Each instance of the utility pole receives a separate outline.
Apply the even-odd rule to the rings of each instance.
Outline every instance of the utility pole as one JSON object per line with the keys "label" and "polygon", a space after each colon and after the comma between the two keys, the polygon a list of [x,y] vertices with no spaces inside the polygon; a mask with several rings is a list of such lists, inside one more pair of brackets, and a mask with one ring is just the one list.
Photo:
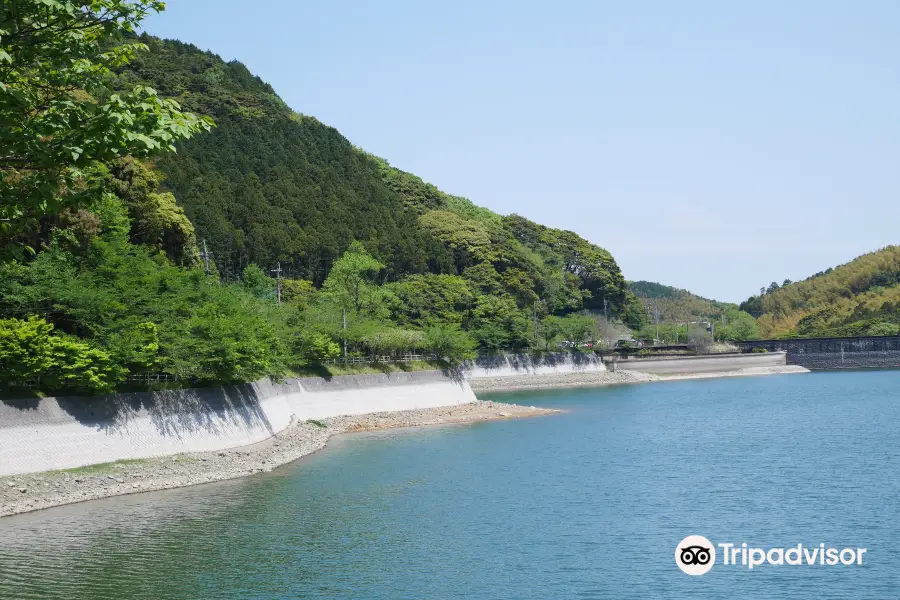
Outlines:
{"label": "utility pole", "polygon": [[659,341],[659,328],[660,314],[658,306],[658,300],[654,300],[654,313],[656,324],[656,343],[660,342]]}
{"label": "utility pole", "polygon": [[609,321],[607,311],[608,306],[608,302],[607,298],[604,298],[603,303],[604,301],[604,317],[607,322]]}
{"label": "utility pole", "polygon": [[277,292],[277,302],[279,306],[281,303],[281,276],[282,270],[280,266],[280,261],[278,261],[276,269],[270,270],[274,273],[276,273],[277,287],[276,294]]}
{"label": "utility pole", "polygon": [[347,353],[347,338],[346,334],[347,324],[347,319],[346,308],[343,308],[342,311],[343,333],[343,358],[346,365]]}
{"label": "utility pole", "polygon": [[210,270],[209,266],[210,254],[207,247],[206,241],[204,238],[203,243],[203,250],[200,254],[200,258],[204,261],[205,268],[205,272],[207,279],[210,275]]}

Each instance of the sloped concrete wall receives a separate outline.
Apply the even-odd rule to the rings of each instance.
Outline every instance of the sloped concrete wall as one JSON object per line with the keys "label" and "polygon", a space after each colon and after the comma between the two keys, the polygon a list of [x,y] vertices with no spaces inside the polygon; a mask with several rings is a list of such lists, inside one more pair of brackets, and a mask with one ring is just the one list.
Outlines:
{"label": "sloped concrete wall", "polygon": [[767,353],[757,353],[714,355],[659,358],[638,358],[620,359],[616,361],[616,370],[628,370],[654,374],[686,374],[710,372],[725,372],[748,368],[782,366],[787,364],[785,352],[769,352]]}
{"label": "sloped concrete wall", "polygon": [[108,395],[94,398],[43,398],[0,402],[0,476],[69,468],[117,460],[143,458],[187,452],[214,451],[260,442],[285,428],[294,420],[455,405],[476,401],[466,381],[435,371],[419,372],[323,378],[304,378],[275,383],[265,380],[251,384],[213,388]]}
{"label": "sloped concrete wall", "polygon": [[481,357],[464,365],[463,369],[469,379],[517,376],[596,372],[604,372],[606,368],[598,356],[592,353],[575,353],[561,352],[537,356],[526,354],[515,354]]}

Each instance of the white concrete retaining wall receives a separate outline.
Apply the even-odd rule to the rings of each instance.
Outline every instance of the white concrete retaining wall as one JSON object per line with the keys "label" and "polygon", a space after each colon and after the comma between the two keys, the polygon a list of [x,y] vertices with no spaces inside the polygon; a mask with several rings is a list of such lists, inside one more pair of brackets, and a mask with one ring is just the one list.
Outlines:
{"label": "white concrete retaining wall", "polygon": [[464,365],[463,369],[469,379],[517,376],[595,372],[602,372],[607,370],[603,363],[598,356],[592,353],[573,353],[561,352],[538,356],[534,356],[526,354],[513,354],[488,357],[481,357]]}
{"label": "white concrete retaining wall", "polygon": [[464,380],[449,377],[438,371],[335,377],[328,380],[317,378],[292,379],[279,384],[265,380],[252,384],[214,388],[109,395],[95,398],[47,398],[0,402],[0,476],[69,468],[124,459],[134,459],[188,452],[221,450],[263,441],[288,426],[292,419],[301,420],[338,416],[445,406],[474,402],[476,398]]}
{"label": "white concrete retaining wall", "polygon": [[782,352],[772,352],[768,353],[757,353],[657,358],[641,358],[619,359],[616,363],[617,370],[629,370],[655,374],[685,374],[711,372],[722,372],[733,371],[747,368],[781,366],[786,365],[786,354]]}

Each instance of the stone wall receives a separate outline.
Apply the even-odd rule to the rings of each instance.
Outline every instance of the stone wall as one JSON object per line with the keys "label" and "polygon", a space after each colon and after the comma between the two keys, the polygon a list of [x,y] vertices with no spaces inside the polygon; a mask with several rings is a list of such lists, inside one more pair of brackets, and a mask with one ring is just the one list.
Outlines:
{"label": "stone wall", "polygon": [[818,338],[779,340],[765,340],[741,342],[737,345],[747,352],[753,348],[763,348],[770,351],[786,351],[788,363],[812,369],[869,368],[900,368],[900,336],[869,336],[848,338]]}
{"label": "stone wall", "polygon": [[288,426],[292,420],[318,419],[327,417],[456,405],[475,401],[475,397],[465,380],[437,371],[318,378],[291,379],[278,384],[265,380],[251,384],[202,389],[172,390],[157,392],[116,394],[92,398],[52,398],[0,401],[0,476],[39,471],[71,468],[90,464],[190,452],[221,450],[263,441]]}
{"label": "stone wall", "polygon": [[900,368],[900,351],[885,351],[883,352],[805,353],[801,354],[788,354],[788,360],[789,364],[799,365],[812,370],[823,369],[848,369],[871,368]]}

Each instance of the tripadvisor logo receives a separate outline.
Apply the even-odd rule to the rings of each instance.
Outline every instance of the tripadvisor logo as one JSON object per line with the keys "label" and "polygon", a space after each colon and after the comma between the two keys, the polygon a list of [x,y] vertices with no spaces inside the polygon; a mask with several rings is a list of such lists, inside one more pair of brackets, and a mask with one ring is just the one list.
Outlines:
{"label": "tripadvisor logo", "polygon": [[761,548],[750,547],[746,544],[722,543],[715,545],[703,536],[691,535],[682,540],[675,548],[675,561],[680,570],[689,575],[702,575],[711,570],[716,561],[716,546],[721,550],[722,564],[726,566],[744,566],[750,569],[764,565],[788,565],[792,566],[811,565],[833,566],[842,565],[847,566],[863,564],[863,555],[867,552],[867,548],[847,548],[839,549],[821,544],[807,548],[801,544],[785,548],[777,547],[766,550]]}
{"label": "tripadvisor logo", "polygon": [[679,568],[685,573],[689,575],[702,575],[708,572],[712,568],[716,561],[716,553],[714,545],[705,537],[696,535],[690,535],[682,540],[675,549],[675,561]]}

